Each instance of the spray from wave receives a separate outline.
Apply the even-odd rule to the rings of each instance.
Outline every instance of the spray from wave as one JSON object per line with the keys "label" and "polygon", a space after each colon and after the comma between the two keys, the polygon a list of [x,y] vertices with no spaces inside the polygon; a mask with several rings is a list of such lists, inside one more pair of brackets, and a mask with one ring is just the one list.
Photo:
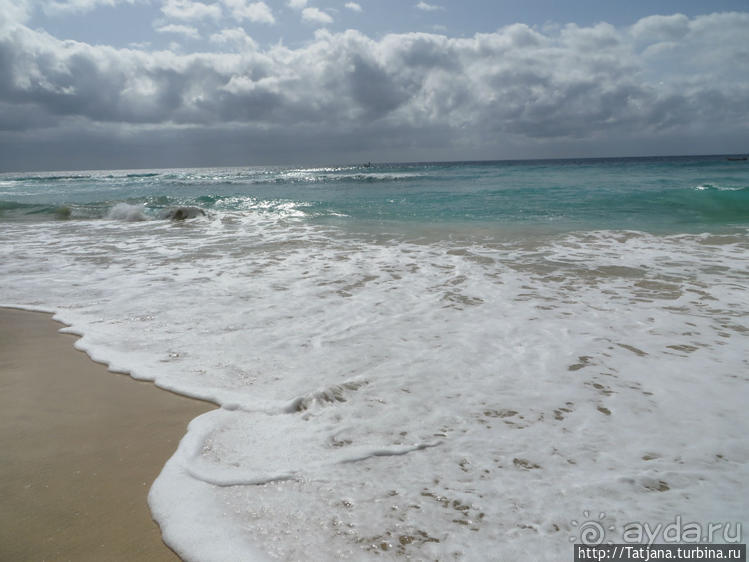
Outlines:
{"label": "spray from wave", "polygon": [[142,221],[148,220],[144,213],[142,205],[136,205],[125,203],[116,203],[109,211],[105,217],[112,220],[119,220],[131,222]]}

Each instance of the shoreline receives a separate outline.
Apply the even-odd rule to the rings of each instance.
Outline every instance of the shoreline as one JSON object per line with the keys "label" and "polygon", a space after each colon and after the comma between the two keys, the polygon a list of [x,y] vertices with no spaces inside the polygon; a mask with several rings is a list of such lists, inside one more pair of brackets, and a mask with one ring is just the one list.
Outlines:
{"label": "shoreline", "polygon": [[179,395],[114,372],[73,347],[76,336],[58,333],[63,326],[46,313],[0,307],[0,498],[0,560],[131,560],[176,561],[180,558],[162,542],[160,529],[151,517],[147,502],[148,490],[185,433],[189,421],[216,406]]}

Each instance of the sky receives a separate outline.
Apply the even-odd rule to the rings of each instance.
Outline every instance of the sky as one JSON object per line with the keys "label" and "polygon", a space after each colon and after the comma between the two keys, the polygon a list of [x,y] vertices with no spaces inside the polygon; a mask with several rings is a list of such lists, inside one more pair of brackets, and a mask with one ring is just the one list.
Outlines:
{"label": "sky", "polygon": [[317,164],[372,162],[742,153],[749,152],[749,0],[663,0],[612,2],[597,0],[409,0],[0,0],[0,171]]}

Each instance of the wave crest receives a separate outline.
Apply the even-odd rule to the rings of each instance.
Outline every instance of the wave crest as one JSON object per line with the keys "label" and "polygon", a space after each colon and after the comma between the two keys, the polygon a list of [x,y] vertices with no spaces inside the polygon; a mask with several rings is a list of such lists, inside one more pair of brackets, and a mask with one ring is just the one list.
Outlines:
{"label": "wave crest", "polygon": [[105,217],[112,220],[119,220],[131,222],[143,221],[148,220],[144,213],[142,205],[136,205],[125,203],[116,203],[109,211]]}

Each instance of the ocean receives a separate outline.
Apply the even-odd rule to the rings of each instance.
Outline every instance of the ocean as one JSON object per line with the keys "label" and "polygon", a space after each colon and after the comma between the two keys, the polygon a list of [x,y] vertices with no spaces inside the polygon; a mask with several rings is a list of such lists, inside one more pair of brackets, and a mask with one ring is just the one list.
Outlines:
{"label": "ocean", "polygon": [[[216,402],[221,407],[196,418],[149,492],[149,505],[167,543],[186,560],[558,560],[572,557],[572,545],[591,535],[618,543],[631,525],[664,526],[677,521],[726,525],[714,542],[731,542],[749,520],[748,382],[749,378],[749,163],[720,156],[355,165],[327,167],[258,167],[0,174],[0,305],[50,311],[80,338],[75,345],[111,368],[179,393]],[[179,206],[200,207],[206,215],[183,221],[166,220],[165,214]]]}

